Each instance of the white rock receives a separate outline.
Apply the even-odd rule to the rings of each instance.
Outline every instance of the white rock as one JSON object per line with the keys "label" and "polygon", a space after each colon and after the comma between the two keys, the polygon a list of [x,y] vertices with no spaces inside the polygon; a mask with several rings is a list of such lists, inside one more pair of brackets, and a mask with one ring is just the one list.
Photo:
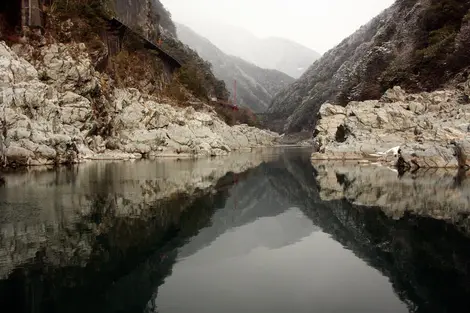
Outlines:
{"label": "white rock", "polygon": [[34,158],[34,153],[27,149],[14,145],[11,146],[6,149],[6,156],[9,163],[14,163],[22,165],[26,165],[29,164],[29,160]]}
{"label": "white rock", "polygon": [[[0,42],[0,96],[3,106],[0,117],[8,121],[7,138],[2,138],[4,149],[11,147],[10,154],[13,160],[19,160],[24,164],[50,164],[54,162],[67,162],[100,157],[114,159],[132,159],[139,158],[143,155],[222,155],[234,150],[273,145],[279,135],[243,125],[230,127],[217,117],[214,112],[196,112],[193,107],[183,108],[175,107],[156,98],[132,88],[112,90],[110,97],[95,98],[94,92],[100,90],[101,75],[94,68],[83,44],[46,44],[38,49],[26,44],[15,45],[15,51]],[[99,114],[91,109],[102,106],[108,109],[107,115]],[[41,58],[33,58],[33,53],[40,54]],[[40,71],[42,81],[38,80]]]}

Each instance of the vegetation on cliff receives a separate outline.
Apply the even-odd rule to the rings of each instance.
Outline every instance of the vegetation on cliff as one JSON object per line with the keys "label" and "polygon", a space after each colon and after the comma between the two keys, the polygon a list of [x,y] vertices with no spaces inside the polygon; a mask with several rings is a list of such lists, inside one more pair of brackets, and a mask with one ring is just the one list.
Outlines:
{"label": "vegetation on cliff", "polygon": [[470,64],[468,53],[470,46],[470,1],[448,0],[433,0],[425,2],[414,0],[399,0],[393,5],[327,53],[318,61],[297,81],[277,95],[269,110],[277,116],[281,116],[285,130],[291,132],[314,129],[317,119],[317,113],[323,103],[328,102],[344,105],[353,100],[360,101],[380,98],[387,89],[399,85],[409,92],[430,91],[446,86],[450,82],[467,80],[467,68]]}
{"label": "vegetation on cliff", "polygon": [[[157,54],[145,48],[142,40],[139,35],[157,44],[154,40],[159,32],[156,16],[160,16],[160,26],[164,28],[168,35],[164,37],[164,42],[162,46],[184,64],[176,78],[192,95],[204,100],[216,89],[222,97],[226,93],[225,87],[213,76],[209,65],[205,62],[194,52],[184,47],[178,40],[171,36],[176,31],[169,13],[159,1],[152,1],[147,12],[140,12],[145,9],[146,1],[140,1],[141,8],[134,8],[135,17],[120,16],[120,11],[125,8],[121,0],[88,0],[78,1],[56,0],[50,9],[50,18],[47,28],[54,30],[54,34],[61,41],[73,40],[86,43],[92,54],[97,55],[97,60],[107,60],[107,64],[97,64],[97,66],[104,68],[106,73],[120,85],[124,87],[132,87],[140,89],[144,86],[154,86],[148,91],[155,92],[164,92],[169,83],[164,81],[163,72],[163,65]],[[112,17],[116,17],[128,23],[135,33],[129,32],[125,33],[121,51],[117,55],[110,58],[103,54],[107,53],[103,38],[103,32],[111,28],[107,20]],[[63,23],[70,19],[76,27],[66,29],[65,35],[71,35],[64,38],[64,28]],[[121,9],[116,11],[115,7]]]}
{"label": "vegetation on cliff", "polygon": [[[0,31],[0,39],[6,39],[10,45],[21,41],[21,36],[25,35],[33,46],[56,42],[68,44],[75,42],[84,42],[94,66],[101,74],[101,89],[89,97],[93,103],[100,102],[99,98],[108,94],[114,87],[125,88],[135,88],[147,94],[168,97],[175,100],[179,105],[187,106],[200,101],[207,102],[212,97],[227,99],[229,95],[224,82],[216,78],[209,63],[200,58],[198,54],[180,42],[176,37],[176,29],[170,14],[159,0],[140,0],[130,3],[119,0],[55,0],[46,9],[46,17],[43,37],[34,31],[24,34],[7,35]],[[145,47],[143,37],[160,46],[181,62],[182,66],[170,79],[157,52]],[[113,32],[118,33],[108,21],[115,16],[134,31],[126,31],[116,54],[109,45],[109,37]],[[223,118],[236,124],[249,121],[252,126],[253,114],[244,110],[236,114],[225,108],[216,108]],[[103,111],[103,105],[97,104],[95,108]]]}
{"label": "vegetation on cliff", "polygon": [[187,26],[181,24],[177,24],[177,33],[179,39],[193,49],[197,51],[199,55],[212,64],[213,71],[217,78],[222,79],[228,86],[232,86],[235,80],[237,83],[237,103],[241,106],[248,108],[256,112],[265,112],[275,94],[293,82],[295,78],[276,70],[262,68],[255,65],[242,59],[225,53],[207,39],[198,34]]}

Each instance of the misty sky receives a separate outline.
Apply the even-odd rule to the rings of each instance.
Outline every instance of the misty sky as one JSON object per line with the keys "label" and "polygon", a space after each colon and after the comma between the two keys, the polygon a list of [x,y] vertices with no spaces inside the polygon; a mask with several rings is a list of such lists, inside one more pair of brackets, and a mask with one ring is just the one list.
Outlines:
{"label": "misty sky", "polygon": [[195,27],[199,20],[208,19],[235,26],[240,26],[261,37],[267,37],[274,36],[287,38],[298,42],[319,52],[323,53],[332,48],[342,40],[394,2],[394,0],[160,0],[169,9],[175,21],[183,23],[190,27]]}

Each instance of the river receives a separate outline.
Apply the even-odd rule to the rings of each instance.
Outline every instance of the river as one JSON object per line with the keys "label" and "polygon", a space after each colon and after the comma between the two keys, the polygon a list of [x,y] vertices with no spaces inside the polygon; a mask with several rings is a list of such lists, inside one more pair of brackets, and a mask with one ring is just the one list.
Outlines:
{"label": "river", "polygon": [[309,149],[282,148],[201,160],[164,160],[125,162],[95,162],[57,169],[35,168],[5,174],[5,185],[0,186],[0,305],[2,312],[69,313],[146,312],[175,313],[186,312],[225,313],[278,312],[461,312],[470,297],[469,184],[465,173],[435,172],[399,174],[390,169],[322,164],[311,166]]}

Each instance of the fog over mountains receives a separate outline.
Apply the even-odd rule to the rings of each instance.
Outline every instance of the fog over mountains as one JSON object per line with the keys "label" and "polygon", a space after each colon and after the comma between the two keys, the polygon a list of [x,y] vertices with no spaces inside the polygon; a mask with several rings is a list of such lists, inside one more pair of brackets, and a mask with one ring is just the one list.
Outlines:
{"label": "fog over mountains", "polygon": [[190,26],[193,30],[206,38],[221,50],[227,54],[237,56],[260,67],[270,69],[275,69],[285,73],[294,78],[299,78],[308,68],[314,62],[322,56],[317,52],[297,43],[287,39],[274,37],[266,38],[259,38],[249,31],[239,27],[206,21]]}
{"label": "fog over mountains", "polygon": [[264,112],[269,106],[274,96],[294,81],[294,78],[278,70],[264,69],[257,66],[238,57],[229,55],[225,53],[207,39],[203,37],[184,25],[177,23],[177,34],[179,39],[193,49],[204,59],[212,64],[213,71],[217,78],[226,81],[227,89],[233,93],[234,83],[235,79],[237,83],[237,103],[256,112]]}

